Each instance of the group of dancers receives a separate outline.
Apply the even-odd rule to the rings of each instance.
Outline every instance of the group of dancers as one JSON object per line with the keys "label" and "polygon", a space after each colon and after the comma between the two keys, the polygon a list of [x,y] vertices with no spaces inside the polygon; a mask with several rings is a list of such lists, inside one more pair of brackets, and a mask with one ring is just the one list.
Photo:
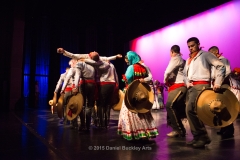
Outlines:
{"label": "group of dancers", "polygon": [[[220,54],[218,46],[211,46],[208,51],[203,51],[200,46],[200,42],[198,38],[192,37],[187,40],[187,44],[190,52],[188,60],[184,60],[181,55],[180,48],[178,45],[174,45],[171,47],[170,54],[171,58],[169,63],[165,71],[164,76],[164,83],[169,86],[168,93],[168,99],[166,103],[167,115],[167,124],[172,127],[172,131],[166,135],[172,137],[185,137],[186,133],[182,120],[184,117],[187,118],[193,137],[193,139],[185,144],[198,148],[203,147],[211,142],[211,140],[203,123],[199,118],[197,114],[197,110],[196,101],[200,93],[205,89],[211,87],[214,92],[220,91],[222,85],[227,85],[230,89],[236,96],[239,103],[239,96],[240,72],[236,67],[232,72],[231,70],[229,61],[224,57]],[[220,132],[216,132],[221,135],[223,139],[230,138],[234,136],[234,127],[232,122],[230,125],[221,128]]]}
{"label": "group of dancers", "polygon": [[[189,125],[193,136],[193,140],[185,143],[197,148],[202,147],[211,142],[211,140],[204,125],[197,115],[195,101],[200,92],[205,88],[212,87],[213,91],[218,91],[224,83],[228,85],[240,101],[240,96],[239,92],[240,70],[236,68],[232,72],[229,61],[221,55],[217,46],[213,46],[207,51],[201,50],[199,39],[195,37],[191,37],[186,41],[190,52],[188,60],[183,60],[179,45],[173,45],[170,50],[170,61],[164,73],[163,83],[168,89],[168,98],[164,107],[162,94],[163,90],[160,85],[159,81],[152,82],[153,80],[150,68],[142,61],[140,56],[136,52],[128,51],[125,57],[125,61],[128,65],[127,69],[122,78],[126,85],[123,91],[127,94],[133,93],[129,91],[130,86],[134,83],[147,84],[151,87],[155,97],[159,95],[160,101],[155,98],[152,102],[152,107],[146,111],[142,112],[138,112],[130,103],[144,105],[149,105],[149,103],[143,103],[142,99],[145,100],[152,96],[146,96],[146,92],[143,92],[137,88],[133,96],[133,102],[127,98],[122,101],[119,117],[117,133],[127,140],[149,139],[158,136],[158,131],[151,113],[151,109],[167,108],[167,113],[166,122],[172,128],[171,132],[166,135],[169,137],[185,137],[186,131],[182,122],[184,118],[188,119]],[[112,101],[117,98],[119,89],[119,82],[117,73],[115,67],[110,61],[119,58],[123,58],[121,54],[109,57],[102,57],[96,52],[91,52],[88,54],[74,54],[67,51],[62,48],[58,48],[57,52],[72,59],[69,62],[70,67],[66,68],[66,72],[61,75],[54,92],[55,95],[59,93],[64,96],[64,104],[66,105],[71,94],[81,93],[83,97],[83,108],[79,114],[80,120],[80,125],[79,127],[76,118],[72,122],[73,126],[80,131],[89,131],[92,119],[95,126],[106,129],[109,125],[111,107],[116,103]],[[224,138],[234,137],[234,127],[231,123],[230,125],[222,128],[219,133]],[[64,110],[64,122],[67,123],[66,114]],[[158,105],[156,108],[156,101]]]}

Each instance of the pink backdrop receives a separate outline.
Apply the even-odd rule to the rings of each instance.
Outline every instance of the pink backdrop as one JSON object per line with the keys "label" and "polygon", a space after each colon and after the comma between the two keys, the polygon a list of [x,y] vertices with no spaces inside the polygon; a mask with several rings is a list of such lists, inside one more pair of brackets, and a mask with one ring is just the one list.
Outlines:
{"label": "pink backdrop", "polygon": [[154,80],[158,80],[163,83],[163,78],[164,72],[167,66],[170,59],[169,53],[171,46],[176,44],[180,46],[182,55],[183,54],[183,59],[187,59],[189,52],[187,46],[187,39],[191,37],[198,37],[200,41],[200,45],[204,47],[203,50],[207,50],[214,45],[219,47],[220,51],[230,62],[232,70],[235,67],[240,67],[239,61],[240,59],[240,1],[232,1],[211,9],[199,14],[193,16],[170,25],[150,33],[142,36],[135,39],[130,42],[130,48],[141,56],[145,64],[149,66],[152,72]]}

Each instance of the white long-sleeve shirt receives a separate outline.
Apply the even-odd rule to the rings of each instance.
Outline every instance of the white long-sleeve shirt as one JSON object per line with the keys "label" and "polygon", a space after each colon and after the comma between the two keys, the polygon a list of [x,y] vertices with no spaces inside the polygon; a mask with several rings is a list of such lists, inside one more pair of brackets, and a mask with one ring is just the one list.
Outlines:
{"label": "white long-sleeve shirt", "polygon": [[[215,76],[215,84],[222,86],[221,85],[225,77],[226,69],[225,65],[215,56],[211,53],[207,52],[200,50],[197,55],[193,58],[191,62],[193,64],[189,65],[187,60],[187,62],[186,62],[183,73],[184,73],[184,80],[185,84],[189,83],[191,81],[211,81],[211,68],[213,65],[216,69]],[[192,70],[191,74],[189,74],[189,69]]]}
{"label": "white long-sleeve shirt", "polygon": [[164,76],[164,83],[170,82],[175,83],[184,83],[184,78],[183,71],[185,64],[186,61],[179,55],[174,56],[176,57],[171,57],[170,61],[165,71]]}

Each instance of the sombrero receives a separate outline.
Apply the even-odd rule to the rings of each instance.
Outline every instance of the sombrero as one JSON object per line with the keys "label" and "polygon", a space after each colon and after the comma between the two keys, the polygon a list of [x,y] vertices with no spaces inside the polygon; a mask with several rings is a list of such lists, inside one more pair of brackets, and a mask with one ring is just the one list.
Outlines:
{"label": "sombrero", "polygon": [[71,95],[67,104],[66,111],[66,116],[68,120],[72,120],[76,118],[79,114],[81,111],[83,107],[83,97],[81,93],[77,93],[76,95]]}
{"label": "sombrero", "polygon": [[212,127],[219,128],[227,126],[231,124],[237,118],[239,110],[239,103],[235,95],[227,87],[223,87],[225,88],[221,88],[218,92],[213,91],[212,88],[207,88],[202,91],[201,92],[198,96],[196,100],[196,104],[197,114],[200,120],[205,124]]}
{"label": "sombrero", "polygon": [[53,100],[49,100],[49,105],[52,106],[53,104]]}
{"label": "sombrero", "polygon": [[112,108],[112,109],[116,111],[120,111],[122,106],[123,98],[124,100],[124,95],[123,91],[119,89],[118,93],[119,97],[119,99],[118,103],[113,105]]}
{"label": "sombrero", "polygon": [[[53,104],[53,100],[49,100],[49,104],[51,107],[51,111],[53,115],[54,109],[55,111]],[[57,105],[56,103],[55,108]]]}
{"label": "sombrero", "polygon": [[54,94],[52,101],[53,99],[52,105],[51,106],[55,107],[57,102],[57,93],[55,91]]}
{"label": "sombrero", "polygon": [[58,101],[58,105],[56,106],[57,108],[57,113],[59,118],[62,118],[63,116],[63,107],[64,103],[63,105],[64,97],[64,93],[62,93],[59,98]]}
{"label": "sombrero", "polygon": [[134,80],[128,87],[125,94],[124,101],[127,108],[131,111],[135,113],[145,113],[149,111],[152,107],[154,102],[154,94],[150,86],[146,83],[142,83],[138,80]]}

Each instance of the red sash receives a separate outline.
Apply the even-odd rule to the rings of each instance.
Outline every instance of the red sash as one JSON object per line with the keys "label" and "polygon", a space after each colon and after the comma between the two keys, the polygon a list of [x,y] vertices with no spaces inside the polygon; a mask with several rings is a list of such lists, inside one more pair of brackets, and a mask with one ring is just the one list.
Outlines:
{"label": "red sash", "polygon": [[66,87],[65,89],[65,93],[66,92],[72,91],[72,87]]}
{"label": "red sash", "polygon": [[185,84],[183,83],[175,83],[169,87],[168,92],[169,92],[178,88],[185,86]]}
{"label": "red sash", "polygon": [[80,81],[79,84],[79,85],[85,83],[96,83],[96,81],[94,80],[90,80],[84,79]]}
{"label": "red sash", "polygon": [[193,86],[194,85],[201,84],[210,84],[210,81],[192,81]]}
{"label": "red sash", "polygon": [[100,82],[100,85],[111,84],[115,84],[115,82]]}

